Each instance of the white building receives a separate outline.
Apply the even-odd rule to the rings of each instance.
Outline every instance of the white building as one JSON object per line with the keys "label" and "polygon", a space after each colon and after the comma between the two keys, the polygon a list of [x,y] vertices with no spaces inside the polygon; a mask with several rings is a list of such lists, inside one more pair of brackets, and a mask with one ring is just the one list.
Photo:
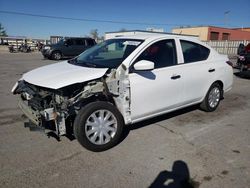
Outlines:
{"label": "white building", "polygon": [[[105,40],[121,36],[126,36],[138,34],[157,33],[166,33],[162,31],[164,30],[163,29],[158,31],[152,30],[146,30],[148,31],[142,30],[136,30],[124,31],[110,32],[106,32],[104,38],[105,36]],[[151,29],[153,28],[149,28],[147,29]]]}

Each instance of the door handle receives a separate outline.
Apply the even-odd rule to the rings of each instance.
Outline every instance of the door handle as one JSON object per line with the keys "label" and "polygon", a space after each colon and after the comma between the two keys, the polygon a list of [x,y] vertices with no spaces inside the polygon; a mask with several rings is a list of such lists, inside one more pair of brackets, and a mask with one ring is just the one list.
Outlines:
{"label": "door handle", "polygon": [[181,78],[181,76],[179,75],[174,75],[170,78],[173,80],[175,80]]}
{"label": "door handle", "polygon": [[216,70],[214,69],[209,69],[208,72],[214,72]]}

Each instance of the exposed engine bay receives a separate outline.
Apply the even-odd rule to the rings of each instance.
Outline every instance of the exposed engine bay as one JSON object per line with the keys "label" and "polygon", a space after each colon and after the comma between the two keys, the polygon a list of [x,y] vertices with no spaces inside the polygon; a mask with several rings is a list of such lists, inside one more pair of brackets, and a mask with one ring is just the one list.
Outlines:
{"label": "exposed engine bay", "polygon": [[124,66],[120,72],[119,70],[119,79],[116,79],[117,75],[117,70],[113,69],[107,73],[102,77],[98,79],[82,83],[78,83],[57,89],[53,89],[37,86],[29,83],[24,80],[19,80],[12,90],[13,94],[19,94],[19,106],[23,112],[33,124],[45,130],[53,131],[57,135],[58,139],[61,135],[66,135],[68,131],[72,129],[72,125],[66,123],[66,120],[71,119],[72,121],[80,109],[90,102],[98,100],[103,101],[108,101],[116,106],[123,115],[125,123],[127,124],[131,123],[130,112],[130,97],[129,82],[125,73]]}

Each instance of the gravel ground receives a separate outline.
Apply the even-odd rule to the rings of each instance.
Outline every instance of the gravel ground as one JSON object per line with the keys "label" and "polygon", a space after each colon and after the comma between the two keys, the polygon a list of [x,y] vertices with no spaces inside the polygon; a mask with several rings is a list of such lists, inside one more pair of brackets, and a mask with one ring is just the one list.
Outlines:
{"label": "gravel ground", "polygon": [[161,187],[176,188],[181,185],[186,188],[190,187],[197,188],[245,188],[250,186],[250,108],[250,73],[245,73],[244,78],[234,76],[234,85],[232,90],[226,94],[218,109],[212,113],[206,113],[199,110],[195,107],[191,107],[130,126],[127,130],[121,143],[108,151],[97,153],[90,152],[81,147],[76,140],[70,140],[65,137],[59,142],[39,132],[31,132],[23,126],[24,118],[21,111],[17,107],[17,99],[10,92],[11,88],[24,72],[43,65],[54,63],[54,61],[44,60],[40,53],[18,53],[10,54],[3,51],[0,55],[0,161],[0,187],[92,187]]}

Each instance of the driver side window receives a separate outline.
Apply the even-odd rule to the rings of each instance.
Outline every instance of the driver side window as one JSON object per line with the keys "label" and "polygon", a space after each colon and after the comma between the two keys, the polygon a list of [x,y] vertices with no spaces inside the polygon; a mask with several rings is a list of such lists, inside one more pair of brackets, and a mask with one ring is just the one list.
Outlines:
{"label": "driver side window", "polygon": [[146,60],[154,62],[155,66],[155,69],[162,68],[175,65],[177,64],[177,58],[175,45],[175,41],[173,40],[163,40],[155,43],[150,46],[145,50],[141,53],[141,55],[137,58],[136,62],[140,61],[141,60]]}

